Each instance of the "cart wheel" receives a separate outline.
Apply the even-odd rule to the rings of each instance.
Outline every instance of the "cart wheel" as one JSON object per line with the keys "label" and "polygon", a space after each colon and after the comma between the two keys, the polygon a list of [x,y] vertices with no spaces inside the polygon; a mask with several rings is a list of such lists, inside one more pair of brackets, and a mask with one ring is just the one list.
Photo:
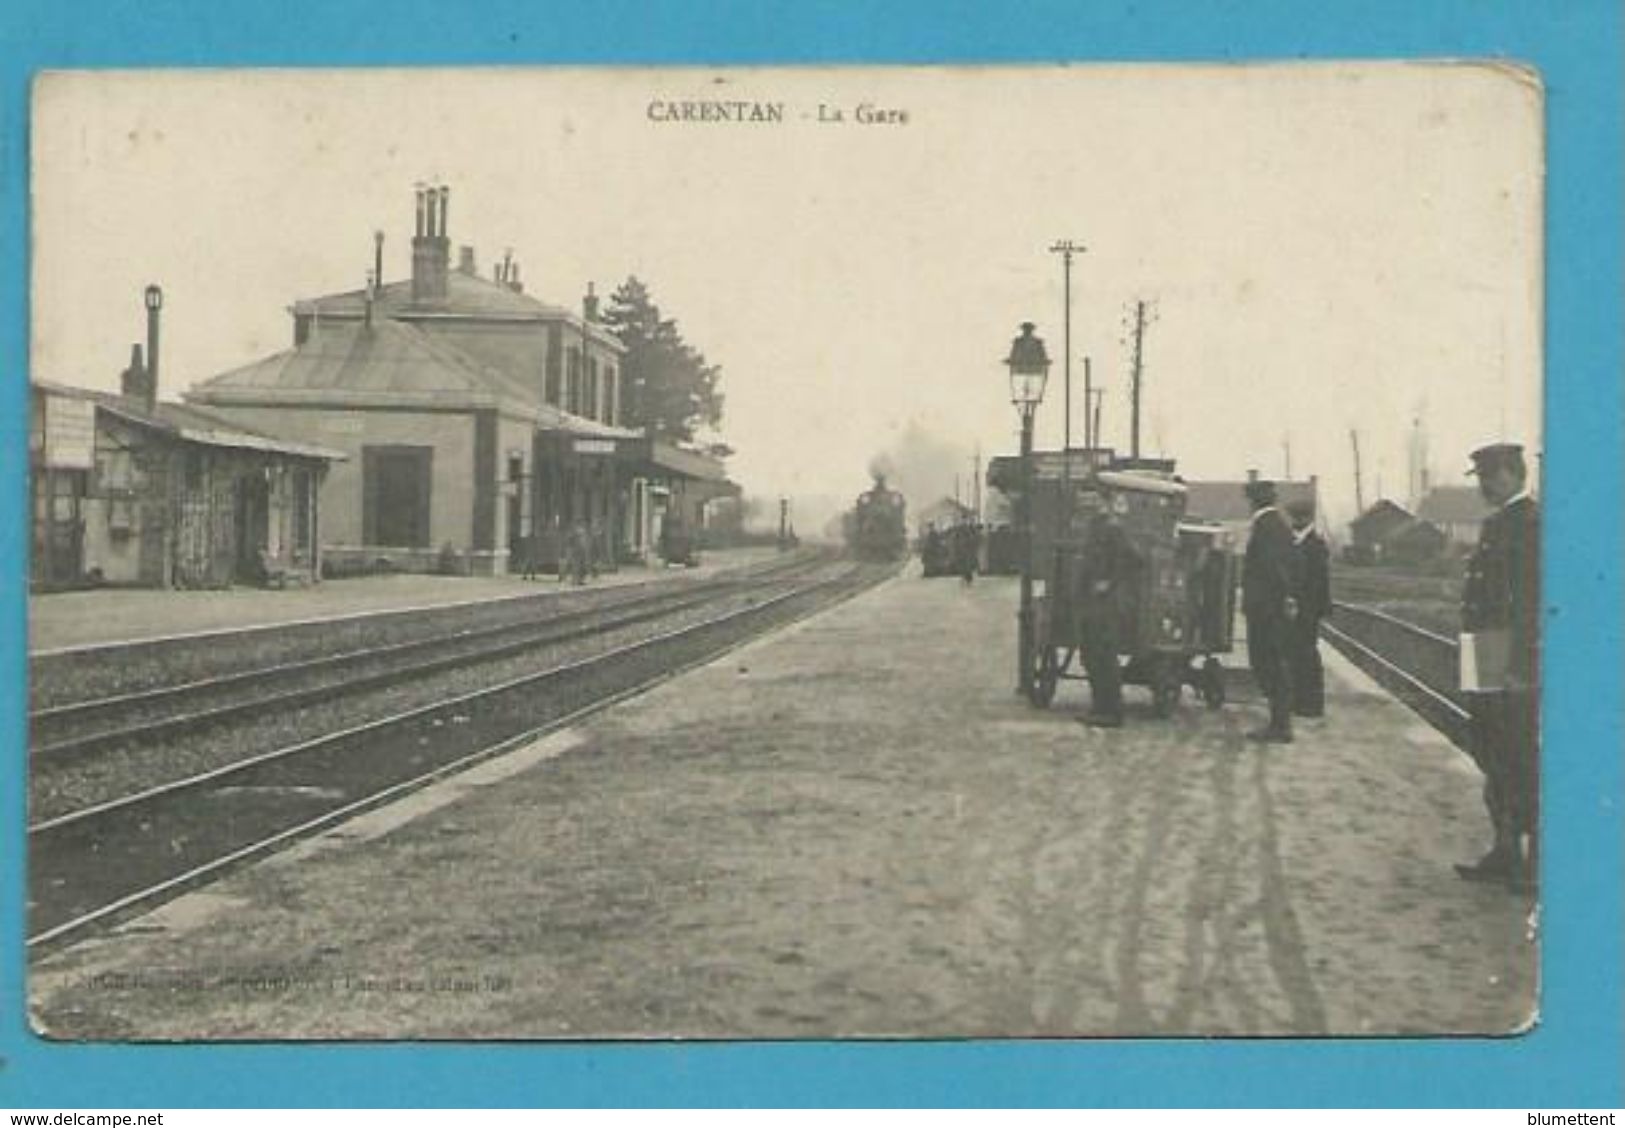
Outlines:
{"label": "cart wheel", "polygon": [[1047,645],[1037,648],[1034,657],[1034,668],[1029,681],[1029,700],[1035,708],[1048,708],[1053,700],[1057,689],[1059,677],[1059,667],[1054,648]]}
{"label": "cart wheel", "polygon": [[1177,674],[1167,669],[1159,669],[1152,679],[1153,707],[1154,716],[1165,719],[1171,715],[1179,700],[1183,685]]}
{"label": "cart wheel", "polygon": [[1206,705],[1211,709],[1218,709],[1225,703],[1226,695],[1224,668],[1216,657],[1207,657],[1201,671],[1201,694]]}

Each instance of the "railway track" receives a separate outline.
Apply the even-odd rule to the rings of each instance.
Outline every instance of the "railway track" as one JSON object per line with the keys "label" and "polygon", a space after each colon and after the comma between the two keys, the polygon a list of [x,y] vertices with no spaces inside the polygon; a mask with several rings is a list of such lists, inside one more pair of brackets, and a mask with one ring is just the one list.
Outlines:
{"label": "railway track", "polygon": [[30,754],[34,765],[55,764],[107,750],[176,737],[278,711],[290,712],[319,703],[481,662],[488,662],[654,620],[699,605],[721,593],[763,585],[818,567],[819,559],[804,557],[680,586],[663,588],[561,609],[535,599],[529,607],[514,608],[514,620],[456,629],[408,640],[271,663],[207,677],[38,708],[30,712]]}
{"label": "railway track", "polygon": [[1329,619],[1321,624],[1323,637],[1336,649],[1460,747],[1466,748],[1468,737],[1468,714],[1458,687],[1458,642],[1377,609],[1336,601]]}
{"label": "railway track", "polygon": [[28,828],[30,884],[28,948],[50,948],[159,902],[296,840],[556,729],[725,652],[749,639],[842,599],[892,574],[888,569],[822,562],[808,574],[799,570],[711,596],[713,609],[701,617],[586,657],[573,657],[467,692],[236,760],[225,765],[35,822]]}

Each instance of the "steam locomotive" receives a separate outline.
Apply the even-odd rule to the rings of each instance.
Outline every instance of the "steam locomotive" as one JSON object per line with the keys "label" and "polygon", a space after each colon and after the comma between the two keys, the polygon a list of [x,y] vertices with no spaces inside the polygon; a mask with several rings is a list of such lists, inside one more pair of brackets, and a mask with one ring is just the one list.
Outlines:
{"label": "steam locomotive", "polygon": [[884,476],[876,475],[874,487],[858,497],[853,508],[845,517],[845,536],[849,554],[860,560],[890,562],[902,560],[907,550],[906,517],[906,503],[902,493],[887,488]]}

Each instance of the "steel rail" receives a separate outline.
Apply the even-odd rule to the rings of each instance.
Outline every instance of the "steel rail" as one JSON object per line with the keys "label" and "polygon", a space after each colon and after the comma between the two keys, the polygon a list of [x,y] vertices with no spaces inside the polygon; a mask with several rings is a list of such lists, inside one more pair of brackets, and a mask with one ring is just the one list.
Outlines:
{"label": "steel rail", "polygon": [[[128,813],[140,806],[178,797],[269,763],[287,761],[322,750],[341,751],[344,742],[403,726],[459,705],[601,668],[652,651],[655,647],[769,611],[799,597],[844,584],[854,595],[866,585],[851,583],[859,570],[851,569],[838,576],[806,584],[757,603],[591,657],[567,663],[259,755],[237,763],[34,824],[28,828],[31,852],[38,852],[42,838],[108,815]],[[707,664],[755,639],[748,634],[682,662],[667,666],[567,713],[442,764],[245,845],[38,932],[25,940],[28,949],[40,949],[134,908],[197,884],[288,843],[565,727],[698,666]],[[785,625],[831,605],[820,602],[786,621]]]}
{"label": "steel rail", "polygon": [[[606,630],[616,629],[703,603],[716,593],[769,584],[819,564],[800,560],[796,565],[769,571],[707,580],[697,584],[563,612],[534,620],[443,633],[432,637],[279,664],[163,688],[60,707],[53,719],[69,708],[93,714],[118,708],[151,707],[273,679],[292,679],[347,665],[401,658],[411,654],[519,635],[523,637],[462,654],[449,655],[300,688],[294,688],[200,709],[31,745],[31,757],[55,763],[67,757],[258,714],[295,704],[306,704],[434,673],[463,664],[495,660],[532,648],[560,644]],[[32,713],[31,725],[42,717]]]}
{"label": "steel rail", "polygon": [[1332,605],[1335,611],[1379,621],[1434,644],[1455,650],[1458,644],[1455,639],[1445,636],[1376,608],[1365,605],[1334,601]]}

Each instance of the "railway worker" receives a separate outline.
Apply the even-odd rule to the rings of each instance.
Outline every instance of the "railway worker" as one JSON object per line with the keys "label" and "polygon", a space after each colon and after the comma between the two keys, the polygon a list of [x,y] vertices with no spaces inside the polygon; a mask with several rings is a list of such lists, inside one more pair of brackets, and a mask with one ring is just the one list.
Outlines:
{"label": "railway worker", "polygon": [[1080,653],[1091,690],[1091,710],[1080,720],[1091,727],[1118,728],[1124,723],[1122,676],[1118,660],[1122,601],[1132,589],[1134,575],[1141,561],[1115,514],[1097,494],[1082,493],[1079,501],[1091,510],[1086,523],[1087,534],[1079,559],[1076,590],[1079,619]]}
{"label": "railway worker", "polygon": [[1277,496],[1273,482],[1257,479],[1249,481],[1244,488],[1253,512],[1243,566],[1243,607],[1247,630],[1249,665],[1270,706],[1268,724],[1247,734],[1250,740],[1268,743],[1292,743],[1293,696],[1291,634],[1296,611],[1294,584],[1297,569],[1292,531],[1276,504]]}
{"label": "railway worker", "polygon": [[1504,882],[1517,891],[1532,891],[1538,874],[1538,730],[1539,508],[1527,491],[1527,472],[1522,449],[1518,444],[1497,443],[1475,450],[1471,456],[1481,496],[1494,509],[1482,522],[1478,543],[1469,561],[1462,599],[1462,687],[1468,704],[1470,753],[1485,777],[1483,796],[1495,835],[1490,850],[1476,862],[1455,867],[1464,880]]}
{"label": "railway worker", "polygon": [[571,525],[567,540],[567,549],[568,571],[573,583],[577,585],[585,584],[591,551],[590,536],[584,521],[578,520]]}
{"label": "railway worker", "polygon": [[956,571],[966,586],[972,584],[975,577],[979,543],[978,529],[973,523],[967,521],[961,523],[955,530],[954,558]]}
{"label": "railway worker", "polygon": [[1324,671],[1318,648],[1318,630],[1320,622],[1331,610],[1329,565],[1330,553],[1328,544],[1315,528],[1315,506],[1312,500],[1302,499],[1293,502],[1286,508],[1296,545],[1295,593],[1297,613],[1291,624],[1292,682],[1294,694],[1294,712],[1298,717],[1317,718],[1324,715]]}

